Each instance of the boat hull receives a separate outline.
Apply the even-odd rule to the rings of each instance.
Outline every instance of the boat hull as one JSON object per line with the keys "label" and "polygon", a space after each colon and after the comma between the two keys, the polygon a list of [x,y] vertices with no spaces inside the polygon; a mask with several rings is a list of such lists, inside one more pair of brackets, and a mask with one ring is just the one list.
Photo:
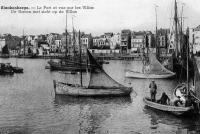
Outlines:
{"label": "boat hull", "polygon": [[65,83],[56,81],[55,80],[53,81],[54,85],[54,90],[55,94],[63,95],[74,96],[104,96],[129,96],[131,94],[132,90],[132,88],[131,87],[115,88],[89,88],[78,85],[70,84]]}
{"label": "boat hull", "polygon": [[19,67],[12,67],[12,68],[15,74],[16,73],[23,73],[23,68]]}
{"label": "boat hull", "polygon": [[145,73],[137,72],[129,70],[127,72],[126,70],[125,76],[131,78],[138,78],[143,79],[150,78],[154,79],[152,78],[158,79],[169,78],[173,78],[175,75],[175,73],[169,74],[170,73],[164,74],[155,74]]}
{"label": "boat hull", "polygon": [[51,70],[67,71],[81,71],[86,72],[87,70],[86,65],[82,65],[82,67],[81,67],[77,65],[72,64],[74,63],[70,63],[63,65],[61,63],[57,62],[50,61],[49,63],[48,61]]}
{"label": "boat hull", "polygon": [[158,104],[160,103],[152,102],[148,97],[144,97],[146,98],[143,98],[143,102],[146,103],[144,104],[151,108],[162,111],[171,113],[178,116],[185,115],[190,113],[193,112],[193,108],[192,106],[188,107],[180,107],[168,105]]}

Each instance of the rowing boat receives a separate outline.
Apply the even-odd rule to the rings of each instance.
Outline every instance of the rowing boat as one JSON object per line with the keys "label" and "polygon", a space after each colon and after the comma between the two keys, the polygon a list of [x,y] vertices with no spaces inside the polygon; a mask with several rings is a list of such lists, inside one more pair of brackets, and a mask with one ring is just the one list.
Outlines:
{"label": "rowing boat", "polygon": [[180,106],[166,105],[161,104],[156,102],[152,102],[150,98],[146,97],[142,99],[144,100],[143,101],[147,106],[152,108],[155,109],[162,111],[171,113],[178,116],[185,115],[191,112],[193,112],[193,106],[185,107]]}

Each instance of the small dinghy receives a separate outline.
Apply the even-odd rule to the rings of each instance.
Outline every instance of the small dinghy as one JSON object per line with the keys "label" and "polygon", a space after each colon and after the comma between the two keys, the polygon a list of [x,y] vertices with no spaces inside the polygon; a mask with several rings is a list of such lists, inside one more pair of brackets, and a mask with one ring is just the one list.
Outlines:
{"label": "small dinghy", "polygon": [[193,106],[185,107],[180,106],[166,105],[161,104],[156,102],[152,102],[150,98],[146,97],[144,98],[143,99],[143,100],[146,106],[147,104],[147,106],[152,108],[154,109],[162,111],[171,113],[178,116],[184,115],[189,113],[193,111]]}

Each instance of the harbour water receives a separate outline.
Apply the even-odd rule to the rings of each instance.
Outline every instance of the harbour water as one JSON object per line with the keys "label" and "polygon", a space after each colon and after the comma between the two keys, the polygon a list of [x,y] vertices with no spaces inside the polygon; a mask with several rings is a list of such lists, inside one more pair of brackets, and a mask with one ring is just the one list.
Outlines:
{"label": "harbour water", "polygon": [[[121,83],[128,86],[132,86],[134,90],[130,97],[110,98],[75,98],[63,96],[55,96],[53,90],[53,80],[56,79],[64,82],[68,81],[72,83],[80,83],[79,74],[73,75],[67,72],[52,72],[44,68],[47,63],[47,60],[41,59],[17,59],[18,66],[24,67],[24,74],[14,74],[14,76],[0,76],[0,82],[1,86],[0,91],[0,133],[34,134],[48,133],[49,134],[91,134],[95,133],[100,134],[137,134],[141,133],[147,134],[152,133],[177,134],[200,133],[200,117],[190,118],[179,118],[169,114],[150,109],[144,106],[142,99],[145,96],[149,96],[149,87],[150,79],[132,79],[124,77],[125,71],[123,70],[130,68],[140,71],[142,66],[140,61],[110,61],[110,63],[104,65],[104,68],[107,73],[116,80]],[[165,80],[155,80],[158,86],[158,91],[157,98],[161,97],[161,92],[165,91],[168,95],[172,95],[172,90],[176,85],[178,80],[172,80],[169,79]],[[0,62],[11,62],[13,66],[17,63],[15,58],[11,58],[9,59],[0,59]],[[84,84],[88,84],[88,75],[84,74]]]}

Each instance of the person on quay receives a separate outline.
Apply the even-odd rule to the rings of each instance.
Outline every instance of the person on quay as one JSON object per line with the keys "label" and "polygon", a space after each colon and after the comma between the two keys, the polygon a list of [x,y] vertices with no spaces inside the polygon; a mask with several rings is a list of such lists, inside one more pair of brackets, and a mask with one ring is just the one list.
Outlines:
{"label": "person on quay", "polygon": [[150,83],[149,87],[150,89],[150,91],[151,101],[155,102],[156,100],[157,86],[154,80]]}

